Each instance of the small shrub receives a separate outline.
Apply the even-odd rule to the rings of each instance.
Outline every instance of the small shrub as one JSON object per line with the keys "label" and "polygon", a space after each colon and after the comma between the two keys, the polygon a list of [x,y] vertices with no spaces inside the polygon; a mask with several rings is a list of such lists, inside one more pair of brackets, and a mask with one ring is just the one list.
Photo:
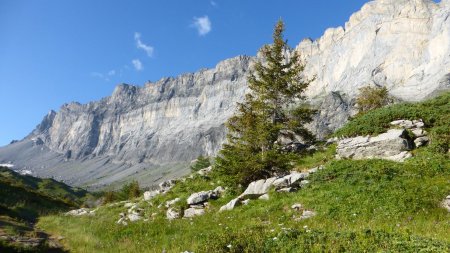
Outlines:
{"label": "small shrub", "polygon": [[389,95],[388,91],[386,87],[376,87],[366,86],[359,89],[360,93],[356,100],[359,113],[361,115],[371,110],[383,107],[392,103],[393,99]]}
{"label": "small shrub", "polygon": [[139,185],[140,184],[136,181],[132,181],[132,182],[125,184],[120,191],[120,196],[121,194],[122,199],[132,199],[140,196],[141,195],[141,191]]}

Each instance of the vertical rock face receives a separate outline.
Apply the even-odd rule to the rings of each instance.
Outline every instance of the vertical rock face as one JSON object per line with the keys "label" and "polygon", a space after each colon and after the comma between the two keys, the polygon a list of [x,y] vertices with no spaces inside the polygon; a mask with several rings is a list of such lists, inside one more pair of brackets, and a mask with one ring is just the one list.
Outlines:
{"label": "vertical rock face", "polygon": [[413,101],[421,100],[439,90],[449,88],[450,56],[450,4],[448,0],[443,0],[438,4],[430,0],[377,0],[365,4],[360,11],[352,15],[344,27],[332,28],[328,29],[322,37],[315,41],[306,39],[298,45],[297,50],[300,51],[307,63],[306,71],[310,77],[315,75],[316,79],[310,87],[308,93],[309,97],[321,97],[332,92],[339,92],[354,98],[361,86],[370,85],[386,86],[392,95],[404,100]]}
{"label": "vertical rock face", "polygon": [[112,95],[99,101],[86,104],[72,103],[64,105],[56,115],[52,113],[47,116],[33,134],[46,141],[47,145],[50,149],[60,153],[71,153],[70,158],[75,159],[100,156],[111,156],[118,161],[125,161],[132,164],[136,163],[147,162],[158,164],[170,161],[188,161],[201,154],[212,155],[216,153],[224,138],[224,121],[233,114],[236,102],[241,101],[246,89],[246,75],[251,61],[249,57],[241,56],[221,62],[214,69],[201,71],[191,74],[186,74],[176,78],[165,78],[155,83],[147,83],[143,88],[124,84],[117,86]]}
{"label": "vertical rock face", "polygon": [[[239,56],[219,63],[215,68],[173,78],[164,78],[155,83],[148,83],[141,87],[124,84],[118,86],[110,97],[86,104],[72,103],[63,105],[58,112],[51,111],[31,134],[23,140],[0,149],[0,163],[13,163],[18,168],[28,169],[39,176],[53,176],[74,185],[102,186],[131,177],[147,180],[151,184],[178,175],[181,167],[165,167],[157,173],[151,173],[165,164],[186,163],[200,155],[215,155],[225,139],[225,122],[234,112],[236,103],[242,100],[247,89],[246,78],[254,58]],[[450,0],[442,0],[439,4],[429,0],[377,0],[365,4],[360,11],[352,15],[344,27],[328,29],[318,41],[304,40],[296,48],[301,54],[306,64],[305,73],[308,78],[315,77],[307,91],[307,96],[319,112],[309,127],[319,138],[323,138],[344,124],[353,113],[354,101],[360,87],[368,85],[386,86],[391,94],[400,99],[411,101],[420,100],[450,87]]]}

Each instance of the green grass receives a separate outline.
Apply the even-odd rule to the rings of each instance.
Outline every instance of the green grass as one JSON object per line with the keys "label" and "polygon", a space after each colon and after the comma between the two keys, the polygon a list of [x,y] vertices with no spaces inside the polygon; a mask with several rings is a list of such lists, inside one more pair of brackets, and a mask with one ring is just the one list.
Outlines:
{"label": "green grass", "polygon": [[[393,252],[448,252],[450,248],[450,239],[447,234],[450,229],[450,214],[439,206],[439,202],[450,192],[450,176],[448,159],[443,155],[436,154],[430,157],[427,149],[421,149],[414,158],[405,163],[376,160],[353,161],[347,160],[327,162],[325,169],[312,176],[310,185],[295,193],[271,193],[270,201],[254,200],[247,206],[241,206],[232,211],[217,213],[218,209],[236,195],[230,193],[217,200],[211,202],[211,206],[206,215],[192,219],[181,219],[170,222],[165,219],[165,208],[157,209],[158,205],[179,196],[183,201],[176,207],[182,209],[186,207],[185,200],[192,192],[213,189],[220,184],[218,178],[207,178],[197,177],[178,184],[167,194],[152,200],[152,204],[137,199],[150,221],[130,224],[126,227],[115,224],[121,212],[127,211],[122,207],[102,207],[95,217],[81,217],[49,216],[41,219],[39,226],[50,232],[66,237],[65,246],[75,252],[162,252],[163,248],[169,252],[180,252],[187,250],[198,252],[319,252],[323,251],[336,252],[388,251]],[[298,214],[289,207],[295,203],[301,203],[309,209],[315,210],[318,215],[308,220],[296,221],[292,217]],[[315,154],[316,157],[327,156],[327,150]],[[158,213],[154,220],[150,217],[152,213]]]}
{"label": "green grass", "polygon": [[[84,190],[70,187],[62,183],[49,179],[41,179],[29,176],[23,176],[9,169],[0,167],[0,234],[8,237],[15,236],[19,236],[29,238],[35,238],[45,236],[42,244],[36,247],[30,247],[26,246],[22,243],[11,243],[4,240],[0,240],[0,252],[46,252],[50,249],[46,243],[45,233],[38,232],[34,229],[33,225],[37,220],[39,216],[55,214],[79,207],[82,202],[90,195]],[[61,252],[57,249],[51,249],[55,252]]]}
{"label": "green grass", "polygon": [[[174,207],[181,211],[187,207],[186,200],[191,193],[212,189],[224,183],[225,179],[213,173],[208,177],[197,176],[178,182],[171,191],[148,202],[138,198],[134,200],[145,212],[146,222],[142,221],[123,226],[116,224],[120,212],[127,212],[123,206],[101,206],[94,217],[68,217],[60,215],[45,216],[40,219],[38,226],[53,234],[65,236],[64,245],[73,252],[167,252],[191,251],[196,252],[450,252],[450,213],[440,206],[440,202],[450,193],[450,161],[448,151],[443,149],[448,146],[449,93],[432,100],[417,104],[403,104],[375,110],[353,120],[336,134],[341,135],[377,134],[386,130],[390,121],[403,118],[413,119],[422,118],[425,122],[431,138],[431,145],[414,150],[414,157],[403,163],[381,160],[334,160],[335,145],[296,160],[298,171],[324,164],[325,168],[311,176],[309,185],[295,193],[270,193],[270,201],[252,200],[249,205],[237,207],[233,210],[219,213],[219,208],[240,193],[245,188],[228,189],[220,199],[210,201],[210,206],[205,215],[191,219],[180,219],[169,221],[165,219],[166,208],[158,206],[177,197],[183,199]],[[298,221],[294,220],[301,215],[289,207],[300,202],[305,208],[318,212],[314,218]]]}

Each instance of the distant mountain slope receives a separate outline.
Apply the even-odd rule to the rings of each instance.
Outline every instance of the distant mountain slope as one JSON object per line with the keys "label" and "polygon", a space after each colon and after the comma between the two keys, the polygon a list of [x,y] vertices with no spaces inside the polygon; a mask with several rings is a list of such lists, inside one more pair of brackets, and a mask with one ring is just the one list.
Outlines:
{"label": "distant mountain slope", "polygon": [[23,220],[34,221],[39,215],[57,212],[63,210],[67,210],[78,206],[82,204],[85,197],[88,196],[88,192],[84,190],[70,187],[64,184],[51,179],[42,179],[29,176],[23,176],[7,168],[0,167],[0,215],[6,215]]}
{"label": "distant mountain slope", "polygon": [[51,179],[42,179],[29,176],[23,176],[5,167],[0,167],[0,252],[50,252],[48,247],[52,247],[53,252],[63,252],[59,249],[48,245],[49,235],[34,228],[34,224],[37,220],[39,216],[54,214],[76,208],[80,206],[89,194],[85,190],[72,188],[64,184]]}
{"label": "distant mountain slope", "polygon": [[[123,84],[118,86],[110,97],[86,104],[72,103],[63,105],[58,112],[51,111],[30,135],[24,139],[0,149],[0,163],[13,163],[16,169],[26,169],[41,177],[53,177],[73,185],[81,185],[98,188],[136,178],[144,185],[153,185],[164,180],[186,174],[188,170],[188,163],[199,155],[215,155],[225,139],[224,123],[233,113],[237,102],[241,101],[247,89],[246,78],[251,68],[254,57],[240,56],[219,63],[215,68],[182,75],[175,78],[164,78],[155,83],[148,83],[141,87]],[[306,92],[312,104],[320,110],[309,127],[320,138],[324,138],[345,123],[354,111],[354,99],[360,87],[368,85],[386,86],[391,94],[402,100],[411,101],[421,100],[450,88],[450,0],[442,0],[439,4],[429,0],[376,0],[368,3],[358,12],[353,15],[344,27],[328,29],[322,37],[315,41],[305,40],[295,49],[300,51],[306,64],[305,75],[316,78]]]}

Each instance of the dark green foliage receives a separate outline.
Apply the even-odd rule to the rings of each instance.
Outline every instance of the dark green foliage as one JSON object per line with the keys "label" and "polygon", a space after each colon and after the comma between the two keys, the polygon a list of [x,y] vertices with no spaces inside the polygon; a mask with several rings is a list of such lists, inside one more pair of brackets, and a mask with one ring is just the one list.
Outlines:
{"label": "dark green foliage", "polygon": [[392,103],[393,99],[389,95],[388,91],[386,87],[376,87],[366,86],[359,89],[359,95],[356,100],[357,105],[360,116],[361,115],[369,111],[374,109],[381,108]]}
{"label": "dark green foliage", "polygon": [[67,210],[78,207],[83,201],[83,197],[87,197],[87,192],[81,189],[72,188],[62,183],[49,179],[41,179],[29,176],[23,176],[9,169],[0,167],[0,215],[4,215],[21,220],[34,221],[39,215],[49,214]]}
{"label": "dark green foliage", "polygon": [[119,198],[120,196],[121,200],[126,200],[135,198],[140,196],[141,195],[141,191],[139,185],[140,184],[136,181],[132,181],[132,182],[125,184],[121,189],[119,193]]}
{"label": "dark green foliage", "polygon": [[203,156],[199,156],[194,164],[190,168],[192,172],[195,172],[208,167],[211,165],[209,158]]}
{"label": "dark green foliage", "polygon": [[261,50],[263,60],[255,64],[254,73],[249,76],[248,82],[251,92],[247,94],[243,103],[238,103],[236,114],[228,120],[227,125],[229,132],[227,137],[228,143],[224,147],[216,161],[217,170],[224,174],[229,176],[228,184],[241,184],[245,185],[254,180],[266,177],[278,172],[284,172],[292,168],[290,155],[282,151],[281,146],[277,141],[280,132],[288,130],[303,137],[307,141],[313,140],[313,136],[303,125],[312,120],[313,111],[306,106],[295,107],[303,98],[303,92],[309,84],[310,80],[304,80],[300,77],[304,67],[300,62],[298,54],[295,50],[289,58],[285,53],[289,48],[283,37],[284,25],[280,20],[275,27],[273,38],[273,44],[264,46]]}
{"label": "dark green foliage", "polygon": [[401,119],[407,119],[411,120],[420,119],[424,119],[425,127],[429,128],[429,135],[431,138],[431,142],[430,146],[437,152],[445,153],[449,150],[450,136],[450,91],[436,98],[420,103],[403,103],[389,106],[371,111],[363,115],[352,120],[342,128],[337,131],[333,136],[353,136],[374,134],[378,134],[384,132],[391,127],[390,122]]}

